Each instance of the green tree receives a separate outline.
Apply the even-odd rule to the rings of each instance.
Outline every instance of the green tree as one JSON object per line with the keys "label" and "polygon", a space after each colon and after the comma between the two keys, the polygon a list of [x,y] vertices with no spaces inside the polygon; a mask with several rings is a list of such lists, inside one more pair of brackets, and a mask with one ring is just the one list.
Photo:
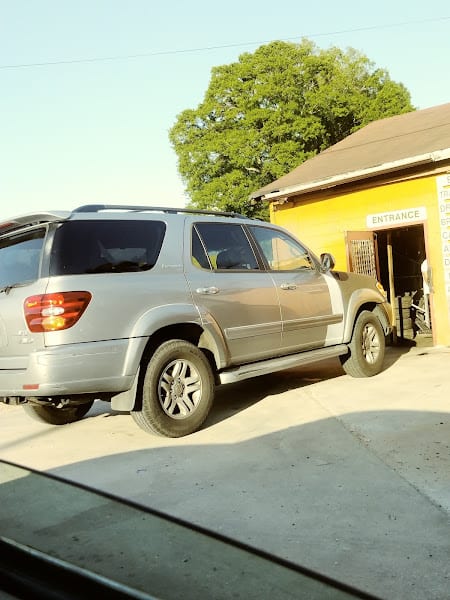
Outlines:
{"label": "green tree", "polygon": [[409,93],[403,84],[392,81],[386,70],[377,68],[366,56],[353,49],[320,49],[312,42],[305,39],[299,44],[278,41],[261,46],[253,53],[243,53],[237,62],[213,68],[210,82],[203,101],[196,109],[188,109],[179,114],[170,132],[170,139],[178,158],[178,168],[186,186],[192,207],[234,211],[253,216],[267,217],[267,207],[252,204],[248,198],[252,192],[287,173],[306,160],[374,120],[414,110]]}

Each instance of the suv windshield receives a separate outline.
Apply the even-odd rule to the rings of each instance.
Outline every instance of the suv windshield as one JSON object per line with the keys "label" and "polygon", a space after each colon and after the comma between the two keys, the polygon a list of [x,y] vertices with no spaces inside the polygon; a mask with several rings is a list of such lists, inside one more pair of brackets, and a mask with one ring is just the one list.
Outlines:
{"label": "suv windshield", "polygon": [[156,262],[160,251],[165,231],[165,224],[160,221],[140,221],[130,220],[110,221],[68,221],[60,225],[55,234],[51,257],[50,275],[67,275],[97,273],[140,271],[150,270]]}
{"label": "suv windshield", "polygon": [[0,288],[3,288],[30,282],[38,278],[40,259],[45,233],[45,229],[40,229],[24,234],[20,234],[4,238],[0,240]]}

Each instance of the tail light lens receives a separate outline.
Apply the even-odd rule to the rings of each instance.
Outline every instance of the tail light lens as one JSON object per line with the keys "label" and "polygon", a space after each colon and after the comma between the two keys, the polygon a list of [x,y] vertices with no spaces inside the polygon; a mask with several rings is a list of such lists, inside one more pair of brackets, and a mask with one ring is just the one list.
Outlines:
{"label": "tail light lens", "polygon": [[73,326],[79,319],[88,305],[92,297],[90,293],[86,291],[72,291],[70,292],[64,292],[30,296],[24,301],[24,309],[25,317],[28,327],[31,332],[38,332],[59,331],[67,329]]}

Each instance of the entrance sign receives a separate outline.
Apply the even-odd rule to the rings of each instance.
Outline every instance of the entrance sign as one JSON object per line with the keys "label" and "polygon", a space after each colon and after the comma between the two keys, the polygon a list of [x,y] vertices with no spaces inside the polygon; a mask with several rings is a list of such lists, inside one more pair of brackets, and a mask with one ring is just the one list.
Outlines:
{"label": "entrance sign", "polygon": [[425,207],[412,207],[414,208],[409,208],[381,213],[371,214],[367,215],[366,220],[367,229],[378,229],[389,226],[399,226],[416,222],[421,222],[425,220],[427,215]]}

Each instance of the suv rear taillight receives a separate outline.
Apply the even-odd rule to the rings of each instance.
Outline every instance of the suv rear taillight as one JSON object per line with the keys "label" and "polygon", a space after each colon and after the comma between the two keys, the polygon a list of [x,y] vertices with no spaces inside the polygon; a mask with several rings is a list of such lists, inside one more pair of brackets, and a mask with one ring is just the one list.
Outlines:
{"label": "suv rear taillight", "polygon": [[31,332],[37,332],[60,331],[72,327],[79,319],[88,305],[92,297],[90,293],[86,291],[73,291],[69,292],[64,292],[30,296],[24,301],[24,309],[25,317],[28,327]]}

